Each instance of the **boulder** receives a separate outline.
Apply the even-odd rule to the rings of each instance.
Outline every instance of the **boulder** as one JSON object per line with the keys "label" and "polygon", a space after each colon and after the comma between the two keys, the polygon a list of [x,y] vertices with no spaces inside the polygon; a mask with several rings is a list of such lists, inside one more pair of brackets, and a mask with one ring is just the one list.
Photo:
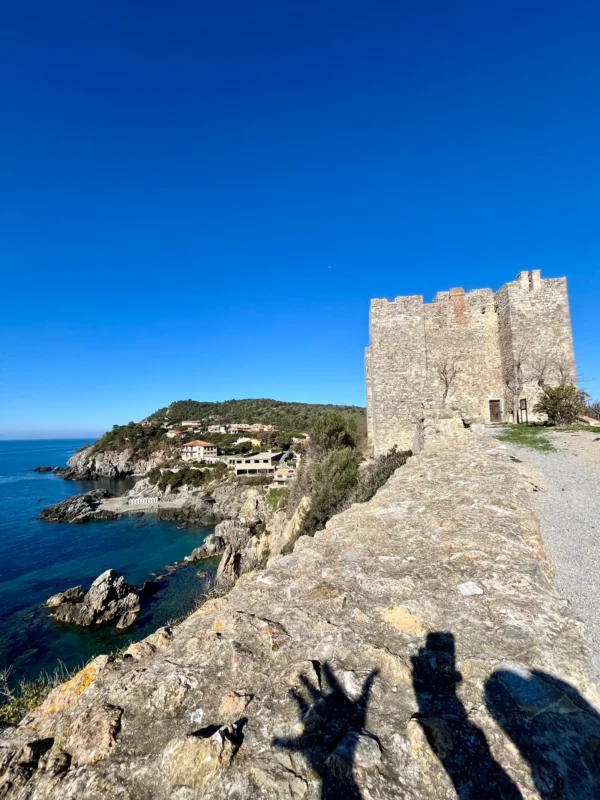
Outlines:
{"label": "boulder", "polygon": [[107,519],[114,519],[122,516],[120,513],[100,508],[102,500],[113,496],[106,489],[96,489],[89,492],[72,496],[41,511],[39,518],[46,521],[80,523],[92,520]]}
{"label": "boulder", "polygon": [[51,616],[62,622],[88,627],[98,627],[102,625],[114,623],[118,629],[128,628],[135,621],[141,610],[140,600],[133,587],[126,583],[125,579],[110,569],[100,575],[92,584],[88,592],[84,594],[79,586],[50,598],[45,605],[54,609]]}
{"label": "boulder", "polygon": [[57,607],[63,603],[76,603],[82,601],[85,594],[80,584],[79,586],[73,587],[64,592],[60,592],[50,597],[46,602],[46,607],[51,608]]}
{"label": "boulder", "polygon": [[226,546],[225,540],[215,534],[211,534],[204,540],[203,544],[193,550],[191,554],[185,557],[184,561],[189,562],[193,562],[214,557],[223,553]]}
{"label": "boulder", "polygon": [[235,549],[239,550],[247,544],[253,534],[253,528],[238,519],[232,520],[225,520],[219,523],[215,528],[215,536],[224,541],[226,545],[230,545]]}
{"label": "boulder", "polygon": [[39,466],[33,469],[34,472],[42,473],[53,472],[55,468],[48,466]]}

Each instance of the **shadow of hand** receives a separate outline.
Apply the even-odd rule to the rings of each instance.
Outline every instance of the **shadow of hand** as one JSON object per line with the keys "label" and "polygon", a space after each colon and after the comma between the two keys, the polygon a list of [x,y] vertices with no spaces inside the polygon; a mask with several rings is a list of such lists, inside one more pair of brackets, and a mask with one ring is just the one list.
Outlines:
{"label": "shadow of hand", "polygon": [[328,665],[313,661],[317,682],[316,686],[304,675],[299,676],[305,695],[296,690],[290,690],[290,695],[295,701],[299,709],[300,715],[295,727],[302,729],[296,738],[275,738],[272,743],[275,747],[301,753],[322,780],[321,798],[360,799],[361,795],[353,777],[353,767],[357,747],[361,746],[366,750],[373,747],[373,757],[379,758],[380,749],[376,738],[364,730],[368,702],[376,672],[372,672],[365,681],[358,699],[354,700],[342,688]]}

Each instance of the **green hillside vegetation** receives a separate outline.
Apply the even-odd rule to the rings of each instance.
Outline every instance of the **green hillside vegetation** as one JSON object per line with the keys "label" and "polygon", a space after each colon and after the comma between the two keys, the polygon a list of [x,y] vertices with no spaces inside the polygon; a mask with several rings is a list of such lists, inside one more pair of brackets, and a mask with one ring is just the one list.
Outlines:
{"label": "green hillside vegetation", "polygon": [[254,399],[232,400],[220,402],[204,402],[191,400],[174,401],[172,404],[155,412],[146,419],[150,422],[172,424],[187,420],[197,420],[207,425],[211,424],[244,423],[249,424],[256,423],[271,424],[280,430],[288,432],[304,432],[310,430],[319,416],[328,413],[337,412],[355,421],[359,430],[366,431],[366,412],[363,407],[326,404],[315,404],[286,402],[269,399]]}
{"label": "green hillside vegetation", "polygon": [[100,452],[115,450],[132,449],[134,454],[140,457],[146,456],[156,450],[159,445],[166,449],[171,449],[173,442],[166,437],[166,429],[159,425],[144,425],[130,421],[127,425],[114,425],[111,431],[106,432],[92,447],[95,451]]}
{"label": "green hillside vegetation", "polygon": [[[312,535],[323,528],[328,520],[354,502],[367,502],[380,487],[384,485],[395,470],[402,466],[410,455],[410,451],[398,451],[394,448],[387,453],[371,460],[361,468],[362,455],[360,451],[363,441],[353,420],[349,420],[337,412],[320,416],[310,431],[311,439],[306,457],[303,461],[285,499],[289,517],[294,512],[303,496],[310,497],[310,506],[297,535]],[[293,543],[289,543],[287,553],[293,548]]]}
{"label": "green hillside vegetation", "polygon": [[232,454],[256,451],[257,447],[249,443],[233,444],[242,435],[236,434],[213,434],[184,430],[179,438],[167,438],[167,426],[176,427],[184,420],[198,420],[202,426],[235,422],[248,424],[259,423],[273,425],[277,431],[252,433],[247,436],[260,441],[260,449],[286,449],[290,447],[293,437],[308,431],[318,431],[323,419],[328,418],[333,414],[341,417],[352,438],[351,445],[361,447],[366,439],[366,413],[363,407],[283,402],[267,399],[233,400],[223,402],[177,401],[165,408],[160,409],[140,423],[130,422],[125,425],[116,425],[102,436],[92,447],[95,452],[131,450],[136,458],[145,458],[158,450],[164,451],[167,457],[176,457],[183,444],[199,439],[206,440],[217,445],[220,454]]}
{"label": "green hillside vegetation", "polygon": [[147,473],[147,477],[150,483],[157,485],[160,490],[164,491],[169,485],[172,492],[177,492],[180,487],[187,486],[198,488],[217,477],[222,478],[226,476],[227,472],[226,466],[221,463],[211,465],[206,465],[201,469],[185,466],[177,470],[173,470],[156,468]]}

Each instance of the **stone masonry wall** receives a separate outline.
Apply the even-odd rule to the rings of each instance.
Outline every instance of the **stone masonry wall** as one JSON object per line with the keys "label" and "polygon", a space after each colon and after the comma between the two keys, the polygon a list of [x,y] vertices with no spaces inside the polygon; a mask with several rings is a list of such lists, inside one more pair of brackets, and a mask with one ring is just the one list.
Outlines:
{"label": "stone masonry wall", "polygon": [[[426,333],[427,365],[427,385],[434,407],[444,406],[461,411],[464,417],[477,417],[487,419],[489,414],[489,400],[503,398],[503,389],[498,330],[498,320],[495,308],[493,292],[489,290],[476,290],[465,294],[464,289],[453,289],[449,292],[437,293],[433,303],[424,305]],[[445,402],[443,396],[447,382],[448,392]],[[448,377],[444,382],[443,373]]]}
{"label": "stone masonry wall", "polygon": [[482,798],[582,800],[599,796],[600,697],[581,624],[572,620],[555,588],[523,482],[500,443],[462,430],[459,435],[427,439],[424,452],[410,459],[368,503],[351,506],[312,538],[300,537],[292,554],[278,559],[265,570],[244,575],[227,596],[211,600],[175,629],[162,629],[113,660],[102,655],[53,693],[19,725],[0,734],[0,796],[6,800],[211,800],[317,800],[321,798],[435,800]]}
{"label": "stone masonry wall", "polygon": [[[426,414],[436,410],[453,409],[460,411],[464,417],[490,422],[490,400],[500,401],[502,421],[512,420],[513,397],[526,399],[530,420],[535,419],[533,408],[542,390],[542,384],[558,385],[562,381],[575,383],[575,364],[565,279],[542,279],[539,270],[520,273],[517,280],[506,284],[494,294],[490,288],[468,292],[458,289],[438,293],[431,304],[424,304],[421,296],[399,297],[393,303],[383,300],[372,300],[370,319],[370,345],[366,353],[368,431],[375,455],[385,452],[394,445],[403,448],[413,447],[415,428]],[[519,378],[514,379],[516,365]]]}
{"label": "stone masonry wall", "polygon": [[540,384],[558,385],[562,382],[576,383],[575,363],[566,282],[566,278],[542,279],[540,270],[519,273],[517,280],[505,284],[496,294],[496,300],[501,332],[501,352],[505,382],[505,407],[508,413],[512,412],[513,395],[508,384],[514,377],[515,363],[521,364],[523,387],[519,397],[527,400],[529,420],[536,419],[533,408],[542,391]]}
{"label": "stone masonry wall", "polygon": [[385,452],[395,445],[404,450],[413,448],[415,426],[422,407],[421,400],[425,390],[426,370],[425,328],[422,298],[418,296],[398,297],[393,303],[383,300],[372,300],[370,315],[371,342],[367,359],[367,391],[371,401],[367,416],[371,418],[372,439],[376,454]]}

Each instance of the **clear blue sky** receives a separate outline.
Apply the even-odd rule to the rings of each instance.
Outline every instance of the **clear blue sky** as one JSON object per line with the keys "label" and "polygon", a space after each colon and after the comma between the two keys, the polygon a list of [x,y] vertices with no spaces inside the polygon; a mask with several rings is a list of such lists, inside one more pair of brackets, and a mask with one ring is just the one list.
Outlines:
{"label": "clear blue sky", "polygon": [[430,300],[437,289],[498,287],[524,269],[541,268],[545,277],[568,276],[578,366],[585,388],[599,398],[600,211],[600,4],[596,1],[440,0],[257,2],[23,0],[4,4],[0,14],[0,250],[2,281],[0,432],[5,436],[90,434],[145,415],[177,398],[273,397],[286,400],[364,404],[363,358],[370,298],[417,293]]}

